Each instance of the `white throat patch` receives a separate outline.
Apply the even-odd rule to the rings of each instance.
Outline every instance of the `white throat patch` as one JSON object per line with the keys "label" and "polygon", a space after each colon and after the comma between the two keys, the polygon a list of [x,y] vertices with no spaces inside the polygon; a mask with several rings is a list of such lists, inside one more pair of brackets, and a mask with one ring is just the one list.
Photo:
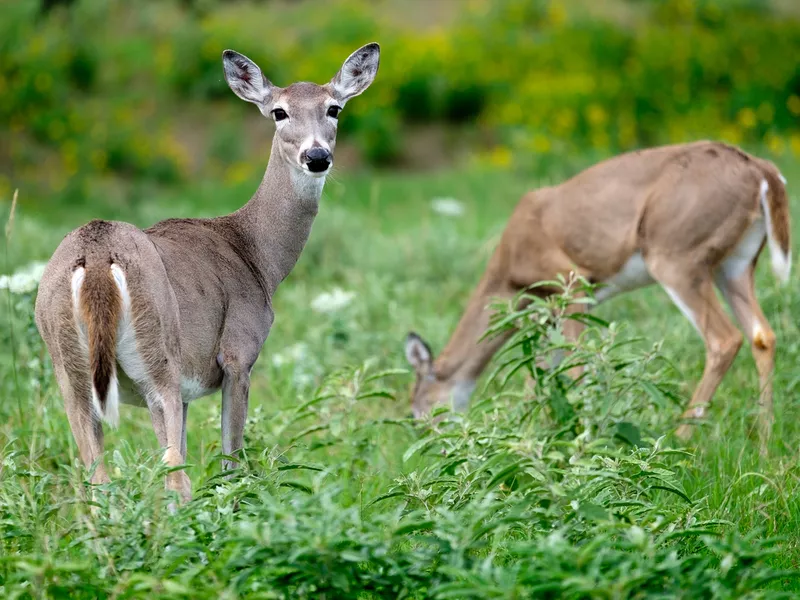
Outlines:
{"label": "white throat patch", "polygon": [[319,201],[326,179],[327,175],[321,176],[315,176],[293,167],[290,167],[291,184],[296,195],[305,200],[310,200]]}

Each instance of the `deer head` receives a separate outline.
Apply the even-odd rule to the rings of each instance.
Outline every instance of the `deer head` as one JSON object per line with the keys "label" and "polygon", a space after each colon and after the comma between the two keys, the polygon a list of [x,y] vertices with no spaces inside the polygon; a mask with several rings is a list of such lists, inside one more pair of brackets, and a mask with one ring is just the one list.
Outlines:
{"label": "deer head", "polygon": [[275,149],[289,166],[303,173],[316,177],[324,177],[331,171],[339,115],[349,99],[358,95],[368,88],[378,72],[380,49],[378,43],[369,43],[351,54],[331,81],[323,85],[306,82],[295,83],[285,88],[276,87],[263,75],[259,67],[247,57],[232,50],[226,50],[223,54],[224,71],[226,80],[233,92],[242,99],[256,105],[264,116],[274,120],[276,126]]}

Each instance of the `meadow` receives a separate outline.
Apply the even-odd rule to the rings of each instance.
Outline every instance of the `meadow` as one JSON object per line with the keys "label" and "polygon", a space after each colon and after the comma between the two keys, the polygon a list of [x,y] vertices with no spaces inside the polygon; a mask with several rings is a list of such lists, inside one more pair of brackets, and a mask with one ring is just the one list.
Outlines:
{"label": "meadow", "polygon": [[[539,371],[531,388],[507,366],[547,359],[565,347],[559,315],[572,289],[523,315],[505,303],[497,314],[521,324],[524,342],[492,362],[465,413],[417,423],[409,419],[412,376],[402,345],[412,329],[441,351],[522,192],[560,181],[600,159],[632,148],[704,138],[721,139],[776,162],[786,177],[796,224],[800,221],[800,77],[794,58],[800,50],[800,13],[794,0],[418,0],[426,9],[409,10],[409,0],[226,0],[17,0],[0,8],[0,222],[4,227],[0,278],[0,598],[409,598],[576,598],[794,598],[800,596],[800,448],[798,276],[779,288],[764,258],[758,268],[758,297],[779,339],[774,383],[776,423],[767,458],[760,458],[755,423],[758,382],[750,350],[743,348],[690,442],[681,444],[672,433],[703,369],[704,345],[664,292],[656,287],[624,295],[597,308],[593,325],[572,349],[588,368],[577,384],[558,371]],[[194,402],[189,412],[188,463],[194,498],[171,513],[161,457],[147,411],[123,405],[119,430],[106,428],[106,462],[112,481],[93,498],[33,315],[37,273],[67,232],[93,218],[125,220],[144,227],[166,217],[215,216],[235,210],[250,198],[266,165],[271,126],[226,88],[219,56],[231,47],[255,59],[277,86],[296,80],[327,81],[352,49],[372,40],[382,43],[381,67],[374,85],[342,114],[335,171],[328,179],[311,237],[297,265],[272,299],[277,319],[253,373],[245,452],[235,473],[222,472],[219,394]],[[16,187],[20,197],[12,219],[11,198]]]}
{"label": "meadow", "polygon": [[[796,277],[779,289],[765,259],[759,269],[759,296],[780,341],[775,379],[776,425],[768,459],[760,459],[754,427],[758,378],[746,347],[718,392],[708,419],[685,447],[670,434],[702,368],[703,346],[694,331],[661,290],[652,287],[601,305],[595,314],[611,323],[594,326],[579,344],[591,374],[578,386],[556,376],[526,394],[521,377],[481,381],[468,414],[455,415],[436,425],[415,424],[408,418],[410,374],[401,348],[406,331],[414,328],[441,350],[521,191],[543,182],[505,172],[472,169],[431,174],[336,174],[327,185],[310,241],[297,266],[275,296],[276,321],[253,376],[245,461],[230,481],[221,474],[218,394],[191,405],[188,452],[194,499],[170,515],[156,441],[146,411],[124,406],[119,430],[107,430],[106,453],[112,481],[98,497],[96,517],[90,511],[91,494],[32,315],[33,293],[3,293],[0,363],[4,400],[0,408],[0,590],[4,598],[131,598],[146,595],[162,598],[495,598],[794,597],[798,589],[800,513],[797,462],[798,331]],[[92,217],[125,218],[144,226],[169,215],[213,215],[232,210],[248,199],[258,180],[228,188],[204,184],[172,194],[165,191],[126,211],[102,202],[70,209],[68,218],[21,201],[6,240],[6,273],[47,257],[66,231]],[[546,354],[561,342],[551,326],[530,326],[535,353]],[[461,215],[435,212],[435,199],[456,199]],[[797,161],[779,163],[791,186],[800,176]],[[567,168],[553,171],[553,180],[570,174]]]}

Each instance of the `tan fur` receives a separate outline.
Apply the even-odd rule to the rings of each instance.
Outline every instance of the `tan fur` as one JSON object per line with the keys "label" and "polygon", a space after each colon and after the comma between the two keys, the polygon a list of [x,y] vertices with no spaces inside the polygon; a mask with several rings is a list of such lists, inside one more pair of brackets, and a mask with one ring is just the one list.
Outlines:
{"label": "tan fur", "polygon": [[117,327],[122,306],[120,296],[110,271],[106,265],[94,265],[87,269],[80,293],[80,308],[82,320],[87,326],[88,349],[91,379],[98,395],[100,406],[104,411],[109,386],[115,370]]}
{"label": "tan fur", "polygon": [[[714,292],[715,285],[721,289],[752,346],[761,381],[761,430],[764,441],[769,435],[772,402],[771,377],[774,354],[774,335],[756,301],[753,284],[753,271],[760,247],[750,264],[740,275],[725,274],[723,267],[756,219],[764,218],[759,192],[763,179],[769,183],[768,197],[775,239],[787,255],[790,248],[789,212],[786,193],[778,172],[772,163],[749,155],[732,146],[706,141],[627,153],[599,163],[561,184],[527,193],[515,209],[484,274],[442,355],[428,365],[417,363],[418,380],[412,402],[414,414],[425,414],[435,405],[447,401],[457,383],[474,381],[506,339],[479,340],[488,326],[489,312],[485,309],[494,297],[507,298],[532,284],[575,271],[596,284],[611,281],[638,252],[651,278],[672,292],[691,313],[707,347],[706,370],[684,416],[688,418],[703,412],[741,344],[742,336],[724,312]],[[566,334],[574,338],[581,332],[578,323],[570,323]],[[688,425],[683,425],[678,433],[688,435]]]}
{"label": "tan fur", "polygon": [[791,229],[789,205],[788,198],[785,187],[774,165],[766,161],[762,161],[764,168],[764,175],[769,184],[768,201],[772,218],[773,228],[773,233],[780,247],[787,255],[791,249]]}
{"label": "tan fur", "polygon": [[[249,396],[250,373],[273,324],[272,295],[297,262],[318,211],[325,176],[331,165],[337,127],[336,117],[329,114],[331,105],[340,107],[367,87],[378,72],[379,45],[369,44],[354,52],[328,84],[296,83],[284,89],[271,84],[252,61],[230,50],[223,53],[224,75],[233,91],[276,122],[271,155],[262,182],[248,203],[232,214],[210,219],[170,219],[143,230],[126,223],[95,220],[68,234],[48,262],[36,301],[36,322],[52,358],[70,424],[84,463],[88,466],[100,460],[92,481],[99,484],[108,480],[102,461],[103,430],[92,406],[92,381],[99,392],[102,413],[115,368],[122,402],[147,406],[166,463],[173,467],[185,463],[188,402],[222,389],[222,452],[232,456],[242,448]],[[189,499],[191,486],[184,472],[177,470],[168,475],[167,486]],[[79,320],[75,316],[70,279],[85,265],[85,277],[76,296],[80,298]],[[81,330],[87,326],[88,352],[81,345]],[[324,148],[330,152],[326,157],[307,152]],[[279,121],[273,110],[278,107],[288,115]]]}

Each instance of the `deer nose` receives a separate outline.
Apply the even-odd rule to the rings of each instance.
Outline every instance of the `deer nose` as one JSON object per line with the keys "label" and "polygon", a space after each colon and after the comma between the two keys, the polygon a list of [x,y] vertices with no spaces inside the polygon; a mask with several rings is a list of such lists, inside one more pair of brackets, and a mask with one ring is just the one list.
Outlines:
{"label": "deer nose", "polygon": [[310,148],[304,152],[304,161],[310,172],[319,173],[326,171],[330,166],[332,157],[330,151],[319,146]]}

